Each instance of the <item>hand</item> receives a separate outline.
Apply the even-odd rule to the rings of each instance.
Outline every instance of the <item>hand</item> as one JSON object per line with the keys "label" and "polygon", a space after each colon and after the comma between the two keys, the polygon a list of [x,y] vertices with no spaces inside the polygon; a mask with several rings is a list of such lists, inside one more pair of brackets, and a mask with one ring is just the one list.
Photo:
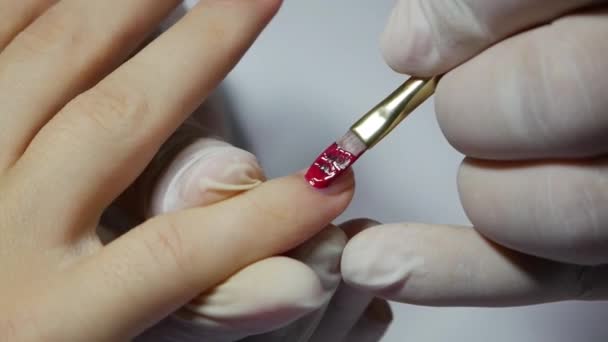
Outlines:
{"label": "hand", "polygon": [[509,306],[575,299],[595,300],[608,298],[608,255],[608,100],[608,85],[608,13],[605,1],[502,0],[498,1],[471,0],[443,1],[400,0],[394,11],[383,39],[384,53],[389,64],[399,72],[423,76],[447,73],[440,81],[436,94],[436,110],[441,128],[452,145],[467,156],[457,177],[462,204],[475,229],[435,225],[405,224],[382,226],[370,229],[355,237],[345,249],[342,266],[346,282],[389,299],[426,305]]}
{"label": "hand", "polygon": [[325,192],[311,190],[300,174],[267,182],[246,193],[209,206],[166,214],[150,219],[105,246],[94,232],[102,212],[141,173],[161,145],[229,71],[279,7],[278,0],[204,0],[174,27],[125,62],[126,57],[179,1],[127,1],[33,0],[0,2],[0,106],[0,151],[0,280],[0,341],[114,341],[130,339],[247,265],[295,247],[322,230],[346,207],[352,195],[352,176]]}
{"label": "hand", "polygon": [[[353,221],[342,225],[340,229],[330,226],[310,240],[283,255],[266,258],[244,268],[211,290],[205,291],[187,305],[138,337],[136,341],[207,341],[211,342],[230,341],[281,341],[285,339],[303,341],[354,341],[369,342],[378,341],[387,329],[392,317],[390,309],[386,302],[341,283],[339,267],[340,258],[348,237],[373,224],[366,221]],[[183,209],[208,206],[259,186],[264,180],[263,171],[253,155],[220,140],[204,137],[210,134],[223,138],[229,136],[229,130],[222,119],[227,117],[214,97],[194,114],[164,145],[143,174],[105,215],[103,235],[113,239],[124,227],[128,228],[147,218]]]}

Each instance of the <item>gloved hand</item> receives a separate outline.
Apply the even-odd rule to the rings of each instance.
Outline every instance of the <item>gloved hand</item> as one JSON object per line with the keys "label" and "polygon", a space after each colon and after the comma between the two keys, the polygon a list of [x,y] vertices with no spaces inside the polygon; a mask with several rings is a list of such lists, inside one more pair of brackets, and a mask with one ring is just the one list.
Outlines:
{"label": "gloved hand", "polygon": [[417,304],[491,306],[520,305],[574,299],[594,300],[608,298],[608,248],[608,57],[608,7],[605,1],[581,0],[399,0],[383,37],[384,55],[389,64],[399,72],[421,76],[447,73],[440,81],[436,94],[436,110],[440,126],[451,144],[466,156],[458,175],[458,185],[462,204],[474,228],[416,224],[398,224],[374,227],[356,236],[346,247],[342,262],[343,275],[349,284],[389,299]]}
{"label": "gloved hand", "polygon": [[[351,288],[341,283],[339,262],[348,237],[373,224],[368,221],[354,221],[345,224],[340,228],[330,226],[310,240],[285,254],[264,259],[246,267],[210,291],[205,291],[189,304],[138,337],[136,341],[206,341],[213,342],[236,341],[248,336],[242,341],[379,341],[392,319],[389,306],[382,300],[374,300],[372,295]],[[112,239],[113,231],[120,233],[118,223],[123,222],[124,227],[133,226],[146,219],[178,210],[205,206],[222,201],[258,186],[264,181],[263,171],[253,155],[222,141],[230,139],[231,133],[221,106],[222,100],[216,96],[199,109],[164,145],[146,171],[106,215],[105,235]]]}

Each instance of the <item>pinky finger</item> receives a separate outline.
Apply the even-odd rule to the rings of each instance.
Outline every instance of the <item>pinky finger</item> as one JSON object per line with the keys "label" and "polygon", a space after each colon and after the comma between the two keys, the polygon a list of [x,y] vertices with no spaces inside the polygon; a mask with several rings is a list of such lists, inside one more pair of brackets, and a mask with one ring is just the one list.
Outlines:
{"label": "pinky finger", "polygon": [[565,264],[514,252],[490,242],[473,229],[461,227],[417,224],[396,224],[371,228],[358,235],[349,242],[343,254],[342,269],[344,280],[352,286],[370,291],[380,297],[401,302],[434,306],[471,306],[492,307],[525,305],[574,299],[608,299],[608,275],[606,266],[591,267]]}

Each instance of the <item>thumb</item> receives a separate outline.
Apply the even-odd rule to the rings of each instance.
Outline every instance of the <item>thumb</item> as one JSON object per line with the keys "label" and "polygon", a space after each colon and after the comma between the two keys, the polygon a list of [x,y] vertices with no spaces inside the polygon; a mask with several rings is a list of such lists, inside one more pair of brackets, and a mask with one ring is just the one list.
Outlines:
{"label": "thumb", "polygon": [[476,0],[398,0],[390,18],[382,38],[382,49],[387,63],[398,72],[419,76],[431,76],[444,73],[464,62],[493,44],[520,31],[552,20],[565,13],[591,4],[595,0],[510,0],[498,1]]}

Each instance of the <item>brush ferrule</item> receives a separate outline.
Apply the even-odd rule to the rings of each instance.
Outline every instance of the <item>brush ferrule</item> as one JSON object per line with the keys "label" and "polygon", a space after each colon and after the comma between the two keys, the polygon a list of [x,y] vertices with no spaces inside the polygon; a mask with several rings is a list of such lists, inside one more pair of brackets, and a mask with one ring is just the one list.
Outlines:
{"label": "brush ferrule", "polygon": [[370,111],[366,114],[353,125],[350,130],[361,139],[362,142],[369,148],[373,147],[388,134],[404,119],[421,104],[433,94],[439,77],[425,78],[420,78],[412,77]]}

